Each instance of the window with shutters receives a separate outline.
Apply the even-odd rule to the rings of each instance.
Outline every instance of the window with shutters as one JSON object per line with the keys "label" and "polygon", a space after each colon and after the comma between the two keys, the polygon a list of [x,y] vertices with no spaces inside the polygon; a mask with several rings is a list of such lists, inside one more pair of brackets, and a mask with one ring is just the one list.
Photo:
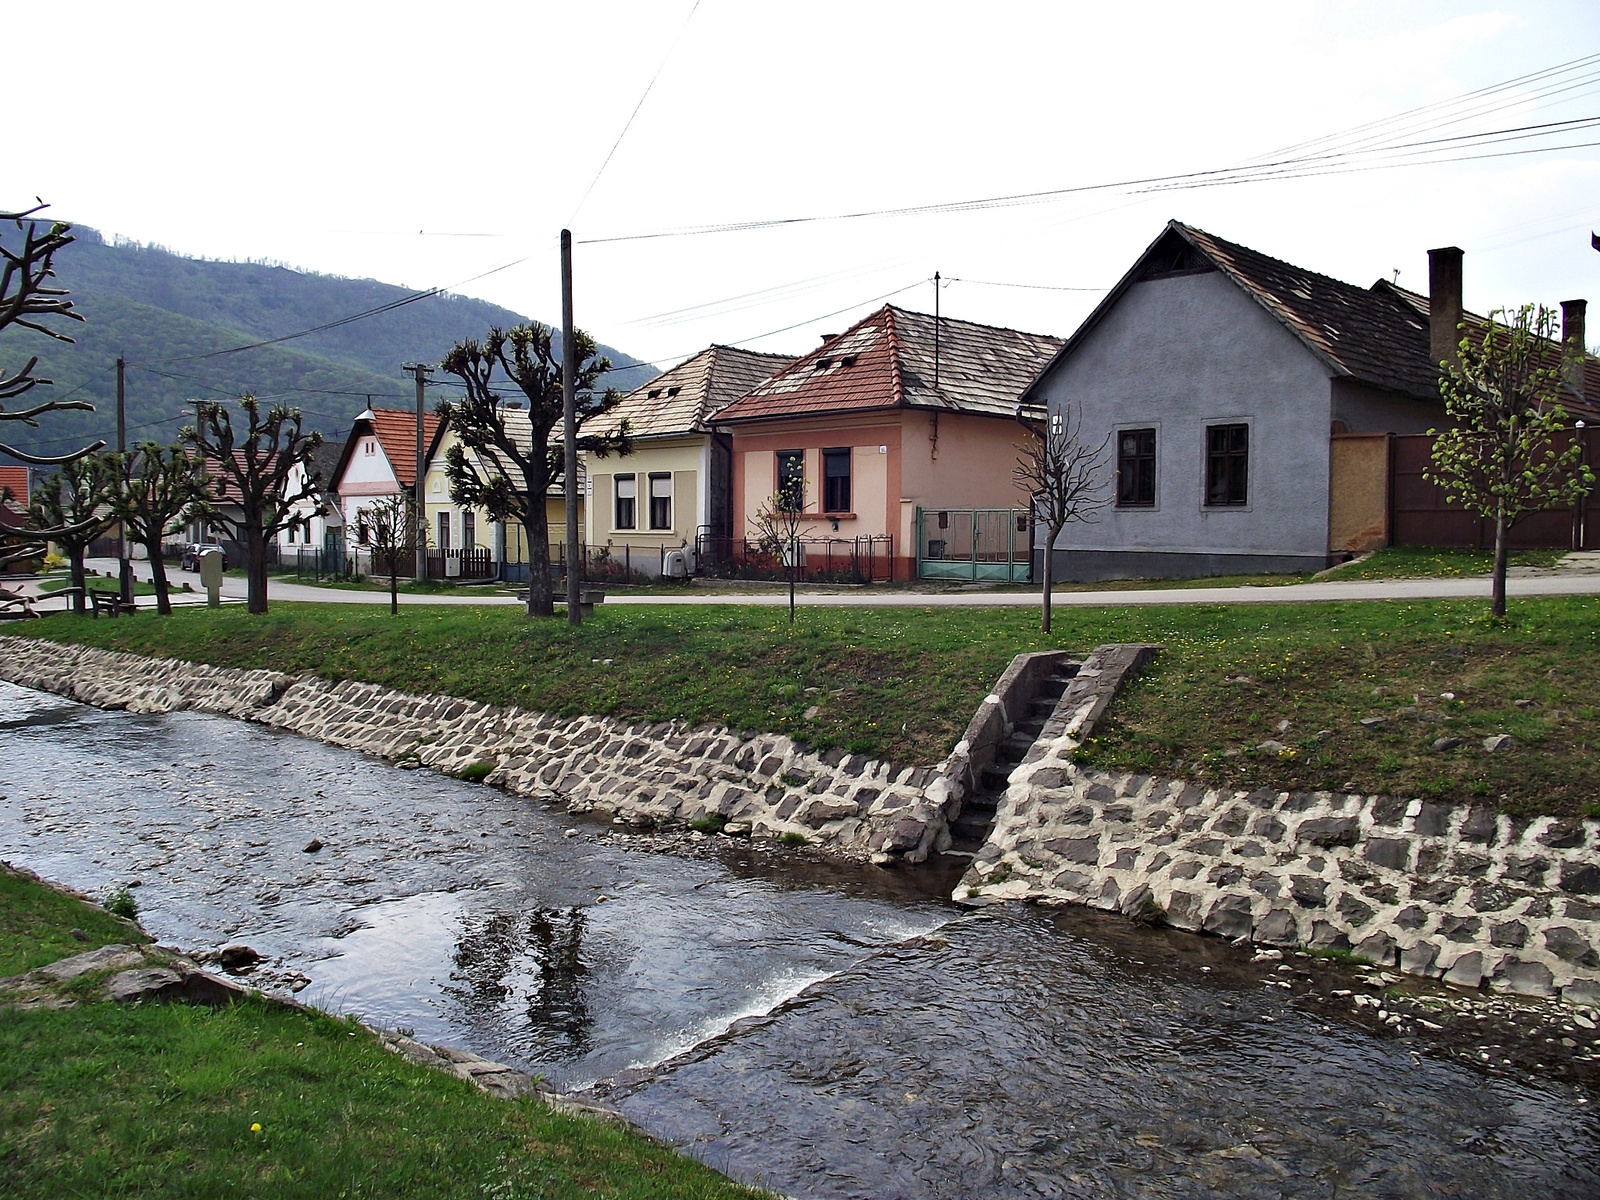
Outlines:
{"label": "window with shutters", "polygon": [[615,500],[614,529],[636,529],[636,505],[637,483],[635,474],[617,474],[614,478]]}
{"label": "window with shutters", "polygon": [[800,450],[786,450],[777,452],[777,494],[780,508],[787,511],[801,511],[804,506],[804,452]]}
{"label": "window with shutters", "polygon": [[648,478],[649,484],[649,528],[653,530],[668,530],[672,528],[671,512],[672,498],[672,477],[670,473],[651,473]]}
{"label": "window with shutters", "polygon": [[823,449],[824,499],[824,513],[848,513],[851,509],[851,464],[852,452],[849,447]]}

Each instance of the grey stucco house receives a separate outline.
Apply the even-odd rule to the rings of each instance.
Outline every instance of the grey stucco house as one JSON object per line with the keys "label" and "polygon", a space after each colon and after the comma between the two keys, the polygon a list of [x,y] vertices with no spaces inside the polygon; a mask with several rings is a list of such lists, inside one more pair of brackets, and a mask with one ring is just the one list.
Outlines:
{"label": "grey stucco house", "polygon": [[1093,523],[1069,524],[1056,547],[1055,577],[1082,580],[1320,569],[1350,536],[1343,526],[1360,520],[1360,496],[1333,500],[1342,453],[1375,455],[1382,443],[1350,435],[1424,432],[1444,418],[1436,387],[1439,337],[1447,354],[1461,319],[1461,250],[1430,251],[1430,299],[1382,281],[1367,289],[1315,274],[1172,220],[1023,394],[1023,403],[1081,406],[1084,432],[1095,440],[1111,433],[1112,500]]}

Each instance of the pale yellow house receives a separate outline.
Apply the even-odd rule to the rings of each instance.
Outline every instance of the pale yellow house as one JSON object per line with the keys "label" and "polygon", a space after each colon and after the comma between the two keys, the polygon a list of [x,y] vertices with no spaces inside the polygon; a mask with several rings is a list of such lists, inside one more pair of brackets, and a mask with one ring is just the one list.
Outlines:
{"label": "pale yellow house", "polygon": [[[489,549],[497,576],[518,580],[528,559],[525,531],[520,521],[493,522],[484,509],[458,504],[451,495],[446,470],[447,451],[461,440],[447,421],[424,471],[424,490],[430,554],[446,557],[462,550]],[[565,512],[564,489],[559,483],[550,490],[546,503],[551,560],[559,560],[565,540]],[[502,409],[508,432],[520,447],[531,444],[531,426],[525,409]],[[580,530],[583,526],[583,469],[580,461],[579,482]],[[483,477],[488,478],[488,470],[477,456],[468,452]]]}
{"label": "pale yellow house", "polygon": [[591,554],[607,546],[612,560],[652,575],[661,571],[667,551],[693,550],[699,538],[727,539],[732,524],[730,439],[711,430],[709,422],[715,412],[743,396],[794,360],[789,357],[714,345],[626,395],[617,407],[584,423],[584,434],[615,434],[626,420],[633,450],[625,457],[584,455],[588,471],[585,531]]}

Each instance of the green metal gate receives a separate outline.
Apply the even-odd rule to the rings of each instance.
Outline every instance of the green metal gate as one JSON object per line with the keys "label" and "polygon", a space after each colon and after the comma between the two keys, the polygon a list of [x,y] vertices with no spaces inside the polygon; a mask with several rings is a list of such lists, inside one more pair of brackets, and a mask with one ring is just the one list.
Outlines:
{"label": "green metal gate", "polygon": [[917,536],[917,577],[921,579],[1026,582],[1032,579],[1032,523],[1029,510],[1012,508],[948,509],[935,510],[918,507],[916,514]]}

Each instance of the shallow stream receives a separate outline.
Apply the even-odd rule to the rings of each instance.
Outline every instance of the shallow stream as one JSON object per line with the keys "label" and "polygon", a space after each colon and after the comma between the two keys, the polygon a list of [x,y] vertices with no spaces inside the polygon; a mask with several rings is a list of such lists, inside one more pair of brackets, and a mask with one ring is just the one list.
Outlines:
{"label": "shallow stream", "polygon": [[91,892],[136,881],[141,920],[160,940],[195,950],[243,941],[310,981],[300,999],[538,1071],[565,1089],[591,1088],[639,1124],[735,1176],[797,1197],[1378,1196],[1600,1196],[1600,1130],[1591,1097],[1567,1085],[1488,1075],[1305,1007],[1264,983],[1245,953],[1208,938],[1144,929],[1082,911],[1004,910],[966,914],[939,899],[951,879],[805,862],[732,845],[698,858],[655,853],[522,799],[222,718],[190,713],[151,717],[105,712],[0,683],[0,858]]}

